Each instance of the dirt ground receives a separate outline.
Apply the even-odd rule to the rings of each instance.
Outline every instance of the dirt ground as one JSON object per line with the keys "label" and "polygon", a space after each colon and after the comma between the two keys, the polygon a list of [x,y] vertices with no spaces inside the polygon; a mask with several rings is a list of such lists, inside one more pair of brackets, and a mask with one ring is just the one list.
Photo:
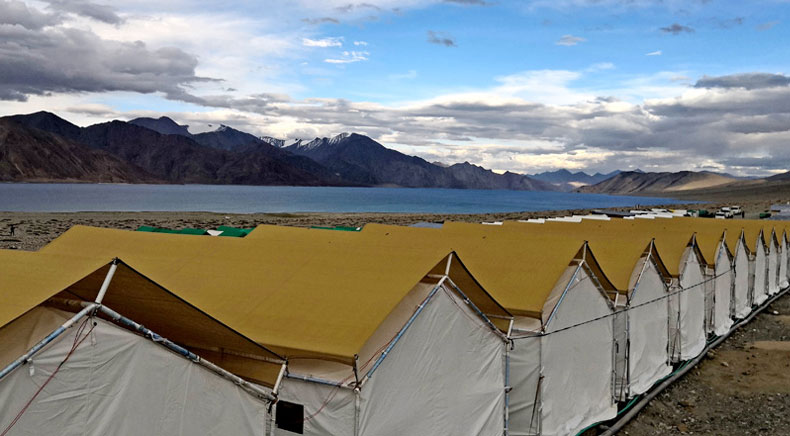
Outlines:
{"label": "dirt ground", "polygon": [[[652,401],[621,433],[631,435],[790,435],[790,295],[785,295],[747,325],[742,327],[683,378]],[[476,222],[566,215],[574,213],[587,213],[587,210],[466,215],[392,214],[247,214],[128,212],[94,213],[0,213],[0,249],[37,250],[74,225],[79,224],[122,229],[135,229],[142,225],[172,228],[213,228],[222,225],[248,228],[259,224],[345,226],[359,226],[369,222],[409,224],[421,221],[438,222],[448,220]],[[769,202],[757,200],[747,204],[747,218],[766,207]],[[9,235],[12,224],[15,235]]]}
{"label": "dirt ground", "polygon": [[790,294],[786,294],[747,324],[735,331],[732,336],[714,350],[695,368],[653,400],[621,433],[632,435],[790,435]]}

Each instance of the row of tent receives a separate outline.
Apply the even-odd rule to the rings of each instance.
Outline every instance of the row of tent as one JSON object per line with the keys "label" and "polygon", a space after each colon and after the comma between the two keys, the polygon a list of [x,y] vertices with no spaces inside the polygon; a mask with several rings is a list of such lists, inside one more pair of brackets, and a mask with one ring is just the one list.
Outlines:
{"label": "row of tent", "polygon": [[228,226],[219,226],[215,229],[184,228],[180,229],[174,229],[142,225],[135,231],[142,232],[162,233],[175,234],[211,236],[236,237],[244,237],[250,233],[255,228],[239,228]]}
{"label": "row of tent", "polygon": [[567,221],[513,222],[491,225],[446,222],[438,229],[369,224],[357,232],[261,225],[244,238],[206,238],[75,226],[37,253],[0,251],[0,369],[0,430],[11,424],[11,434],[149,434],[354,435],[468,434],[491,435],[575,435],[592,424],[614,418],[622,405],[646,392],[680,364],[701,354],[709,338],[727,333],[735,323],[788,285],[789,230],[776,222],[687,218],[659,218],[651,220],[587,219]]}

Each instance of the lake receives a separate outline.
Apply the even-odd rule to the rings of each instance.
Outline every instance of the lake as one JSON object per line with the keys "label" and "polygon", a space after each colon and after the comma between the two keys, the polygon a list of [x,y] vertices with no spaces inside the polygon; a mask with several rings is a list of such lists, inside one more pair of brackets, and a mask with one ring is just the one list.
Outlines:
{"label": "lake", "polygon": [[197,211],[234,213],[277,212],[401,212],[428,213],[478,213],[552,210],[664,204],[674,202],[670,199],[553,192],[534,192],[528,191],[383,188],[316,187],[249,186],[227,185],[161,185],[0,183],[0,211],[52,212],[103,211]]}

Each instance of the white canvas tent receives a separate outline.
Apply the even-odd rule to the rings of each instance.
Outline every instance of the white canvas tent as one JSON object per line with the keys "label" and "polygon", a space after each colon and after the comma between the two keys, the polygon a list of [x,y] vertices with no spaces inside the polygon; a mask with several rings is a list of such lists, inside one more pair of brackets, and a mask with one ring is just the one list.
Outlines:
{"label": "white canvas tent", "polygon": [[653,220],[614,220],[606,222],[592,221],[585,221],[581,223],[568,223],[567,225],[592,235],[596,233],[609,234],[616,232],[620,236],[641,237],[648,235],[654,239],[655,247],[671,278],[669,302],[670,306],[669,335],[669,350],[671,359],[676,362],[690,359],[697,356],[706,344],[705,319],[705,309],[706,305],[705,290],[704,261],[691,230],[678,230],[669,224],[677,220],[672,218],[661,218]]}
{"label": "white canvas tent", "polygon": [[780,247],[777,234],[776,233],[776,229],[770,229],[770,235],[767,242],[769,251],[768,258],[768,282],[767,284],[769,297],[779,292],[780,286],[779,274],[781,258]]}
{"label": "white canvas tent", "polygon": [[790,276],[788,276],[790,269],[788,269],[788,262],[790,262],[790,257],[788,257],[788,234],[786,229],[783,229],[779,240],[780,244],[780,255],[779,278],[779,284],[780,290],[790,286]]}
{"label": "white canvas tent", "polygon": [[750,283],[750,306],[760,305],[768,299],[768,270],[769,266],[768,257],[768,247],[765,238],[762,223],[749,222],[748,220],[742,220],[744,223],[744,241],[749,254],[750,261],[749,265]]}
{"label": "white canvas tent", "polygon": [[[274,234],[264,243],[232,238],[209,238],[74,227],[44,249],[47,253],[77,252],[80,247],[90,247],[89,256],[121,255],[143,268],[147,274],[234,329],[286,356],[287,366],[273,413],[278,417],[274,434],[342,435],[430,434],[449,433],[499,434],[506,425],[506,333],[511,317],[472,277],[458,258],[442,247],[411,249],[407,247],[386,250],[378,244],[302,239]],[[288,425],[281,425],[280,415],[288,416]]]}
{"label": "white canvas tent", "polygon": [[[137,287],[159,292],[164,299],[173,296],[122,263],[112,266],[66,256],[0,250],[0,345],[0,431],[11,435],[34,434],[95,435],[140,433],[145,434],[213,434],[266,435],[270,424],[269,407],[276,398],[271,388],[276,382],[268,374],[282,362],[277,355],[243,337],[183,302],[176,308],[178,314],[192,313],[192,319],[179,322],[151,306],[138,307],[147,314],[146,321],[161,328],[158,333],[177,333],[195,325],[200,338],[193,343],[203,348],[227,346],[228,357],[224,363],[237,369],[244,379],[196,355],[197,348],[176,344],[110,309],[111,296],[117,291],[134,293]],[[94,283],[98,277],[99,286],[92,290],[99,305],[78,297],[79,284]],[[123,307],[137,306],[135,301]]]}
{"label": "white canvas tent", "polygon": [[617,232],[616,227],[592,221],[577,225],[564,225],[548,223],[540,225],[505,222],[504,228],[515,228],[525,232],[542,233],[553,233],[561,237],[588,241],[602,270],[618,291],[619,298],[615,298],[617,311],[614,320],[615,348],[615,398],[621,402],[647,391],[656,382],[671,372],[667,351],[668,343],[668,289],[669,275],[649,235],[638,237]]}
{"label": "white canvas tent", "polygon": [[[441,229],[425,229],[368,224],[358,233],[278,228],[260,225],[246,240],[267,245],[276,232],[291,232],[290,240],[299,237],[327,240],[330,244],[349,239],[361,239],[387,250],[400,246],[419,247],[443,246],[456,251],[483,286],[515,317],[511,331],[512,347],[509,351],[504,369],[511,389],[505,406],[508,413],[507,431],[514,435],[542,434],[549,435],[574,433],[595,422],[615,416],[616,407],[612,397],[612,304],[606,293],[614,290],[599,269],[589,266],[595,264],[591,253],[582,241],[572,241],[554,236],[542,237],[501,231],[501,227],[475,224],[446,223]],[[584,360],[568,358],[571,350],[586,355]],[[590,322],[582,328],[564,329],[581,322]]]}

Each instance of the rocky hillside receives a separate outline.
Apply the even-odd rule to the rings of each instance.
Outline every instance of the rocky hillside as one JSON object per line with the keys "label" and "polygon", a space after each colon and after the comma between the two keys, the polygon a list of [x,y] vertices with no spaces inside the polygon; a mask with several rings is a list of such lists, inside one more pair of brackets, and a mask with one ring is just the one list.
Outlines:
{"label": "rocky hillside", "polygon": [[299,141],[283,148],[289,152],[307,157],[325,166],[345,179],[358,184],[378,186],[426,187],[468,189],[557,190],[552,185],[513,173],[498,174],[478,166],[467,163],[454,165],[446,167],[430,163],[421,158],[407,155],[385,147],[367,136],[352,133],[339,135],[332,138],[317,138],[309,142]]}
{"label": "rocky hillside", "polygon": [[[237,153],[201,145],[189,137],[177,134],[163,134],[139,125],[118,121],[108,122],[80,128],[50,113],[40,112],[35,114],[9,117],[20,123],[43,130],[51,129],[68,134],[70,140],[97,150],[102,150],[127,163],[141,168],[158,179],[171,183],[186,183],[311,186],[340,184],[336,177],[318,165],[313,168],[300,168],[277,156],[284,154],[279,150],[273,150],[274,156],[259,150],[250,150],[244,153]],[[289,155],[288,157],[300,161],[298,157]]]}
{"label": "rocky hillside", "polygon": [[468,162],[447,166],[430,163],[421,158],[407,155],[385,147],[367,136],[356,134],[344,134],[331,138],[317,138],[309,142],[280,140],[269,137],[260,137],[223,125],[213,131],[193,135],[186,127],[167,117],[134,119],[129,122],[113,121],[81,128],[51,113],[39,112],[33,114],[12,116],[4,118],[32,129],[49,132],[58,144],[67,142],[107,154],[154,179],[169,183],[321,186],[384,186],[426,188],[539,190],[558,190],[554,185],[510,172],[499,174]]}
{"label": "rocky hillside", "polygon": [[0,181],[66,181],[116,183],[148,183],[161,181],[138,167],[125,162],[109,153],[91,148],[58,135],[22,125],[9,119],[0,119]]}
{"label": "rocky hillside", "polygon": [[578,188],[577,192],[612,194],[668,194],[717,187],[737,182],[737,179],[710,172],[702,172],[682,171],[673,173],[667,172],[648,173],[634,172],[624,172],[594,185]]}
{"label": "rocky hillside", "polygon": [[[561,190],[566,191],[572,191],[583,186],[592,185],[596,184],[615,176],[622,171],[616,170],[605,174],[600,172],[590,175],[582,171],[576,172],[572,172],[566,169],[560,169],[560,170],[538,173],[530,176],[531,178],[546,182],[556,186]],[[641,172],[641,170],[635,170],[635,172]]]}

